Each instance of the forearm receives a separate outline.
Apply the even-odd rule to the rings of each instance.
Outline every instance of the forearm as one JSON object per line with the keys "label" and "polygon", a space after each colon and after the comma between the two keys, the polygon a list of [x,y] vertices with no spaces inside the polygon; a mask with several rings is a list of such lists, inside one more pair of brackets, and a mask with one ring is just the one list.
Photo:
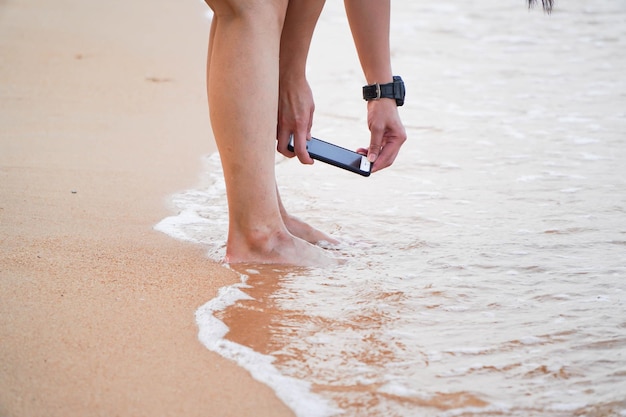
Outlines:
{"label": "forearm", "polygon": [[280,58],[280,73],[281,79],[295,76],[298,77],[304,77],[306,69],[306,62],[313,33],[318,19],[325,2],[325,0],[289,0],[289,2],[281,37]]}
{"label": "forearm", "polygon": [[390,21],[390,0],[345,0],[344,3],[352,34],[362,68],[368,84],[381,83],[388,83],[392,81],[392,76],[389,41]]}

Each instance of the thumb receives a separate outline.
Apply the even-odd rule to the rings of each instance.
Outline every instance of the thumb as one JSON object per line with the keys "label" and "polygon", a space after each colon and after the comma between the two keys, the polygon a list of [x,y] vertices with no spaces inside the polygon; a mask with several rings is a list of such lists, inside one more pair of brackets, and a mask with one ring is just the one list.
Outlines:
{"label": "thumb", "polygon": [[380,129],[373,127],[371,129],[371,136],[370,145],[368,149],[367,158],[369,162],[373,163],[377,158],[381,149],[384,129]]}

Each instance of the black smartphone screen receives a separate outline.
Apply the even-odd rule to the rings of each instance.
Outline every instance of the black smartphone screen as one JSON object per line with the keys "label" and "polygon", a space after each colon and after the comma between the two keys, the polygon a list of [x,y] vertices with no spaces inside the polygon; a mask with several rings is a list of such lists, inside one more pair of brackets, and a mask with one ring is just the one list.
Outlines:
{"label": "black smartphone screen", "polygon": [[[371,172],[371,164],[364,155],[359,154],[355,152],[339,146],[326,142],[316,138],[311,138],[307,143],[307,149],[311,158],[357,173],[364,176],[369,176]],[[293,151],[293,136],[288,146],[289,151]]]}

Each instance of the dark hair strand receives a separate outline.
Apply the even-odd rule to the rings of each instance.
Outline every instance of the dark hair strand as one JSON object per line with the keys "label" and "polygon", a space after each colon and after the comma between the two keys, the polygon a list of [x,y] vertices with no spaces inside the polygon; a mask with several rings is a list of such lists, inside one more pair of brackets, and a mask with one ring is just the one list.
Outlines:
{"label": "dark hair strand", "polygon": [[[553,5],[554,0],[540,0],[542,1],[542,5],[545,12],[549,13],[552,11]],[[533,7],[537,2],[537,0],[528,0],[528,4],[529,8]]]}

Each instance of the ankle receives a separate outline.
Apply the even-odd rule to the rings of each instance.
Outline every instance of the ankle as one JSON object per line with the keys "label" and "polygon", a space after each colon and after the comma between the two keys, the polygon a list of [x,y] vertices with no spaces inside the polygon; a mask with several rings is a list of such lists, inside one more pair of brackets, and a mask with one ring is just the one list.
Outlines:
{"label": "ankle", "polygon": [[249,229],[245,229],[241,231],[230,231],[227,244],[227,259],[233,260],[238,259],[246,259],[263,261],[272,257],[272,254],[276,252],[276,248],[280,247],[290,241],[291,235],[284,227],[280,228],[262,228],[257,227]]}
{"label": "ankle", "polygon": [[244,238],[245,245],[253,251],[261,253],[270,252],[276,247],[281,245],[290,240],[291,236],[287,229],[284,226],[277,229],[262,229],[254,228],[256,229],[246,231]]}

